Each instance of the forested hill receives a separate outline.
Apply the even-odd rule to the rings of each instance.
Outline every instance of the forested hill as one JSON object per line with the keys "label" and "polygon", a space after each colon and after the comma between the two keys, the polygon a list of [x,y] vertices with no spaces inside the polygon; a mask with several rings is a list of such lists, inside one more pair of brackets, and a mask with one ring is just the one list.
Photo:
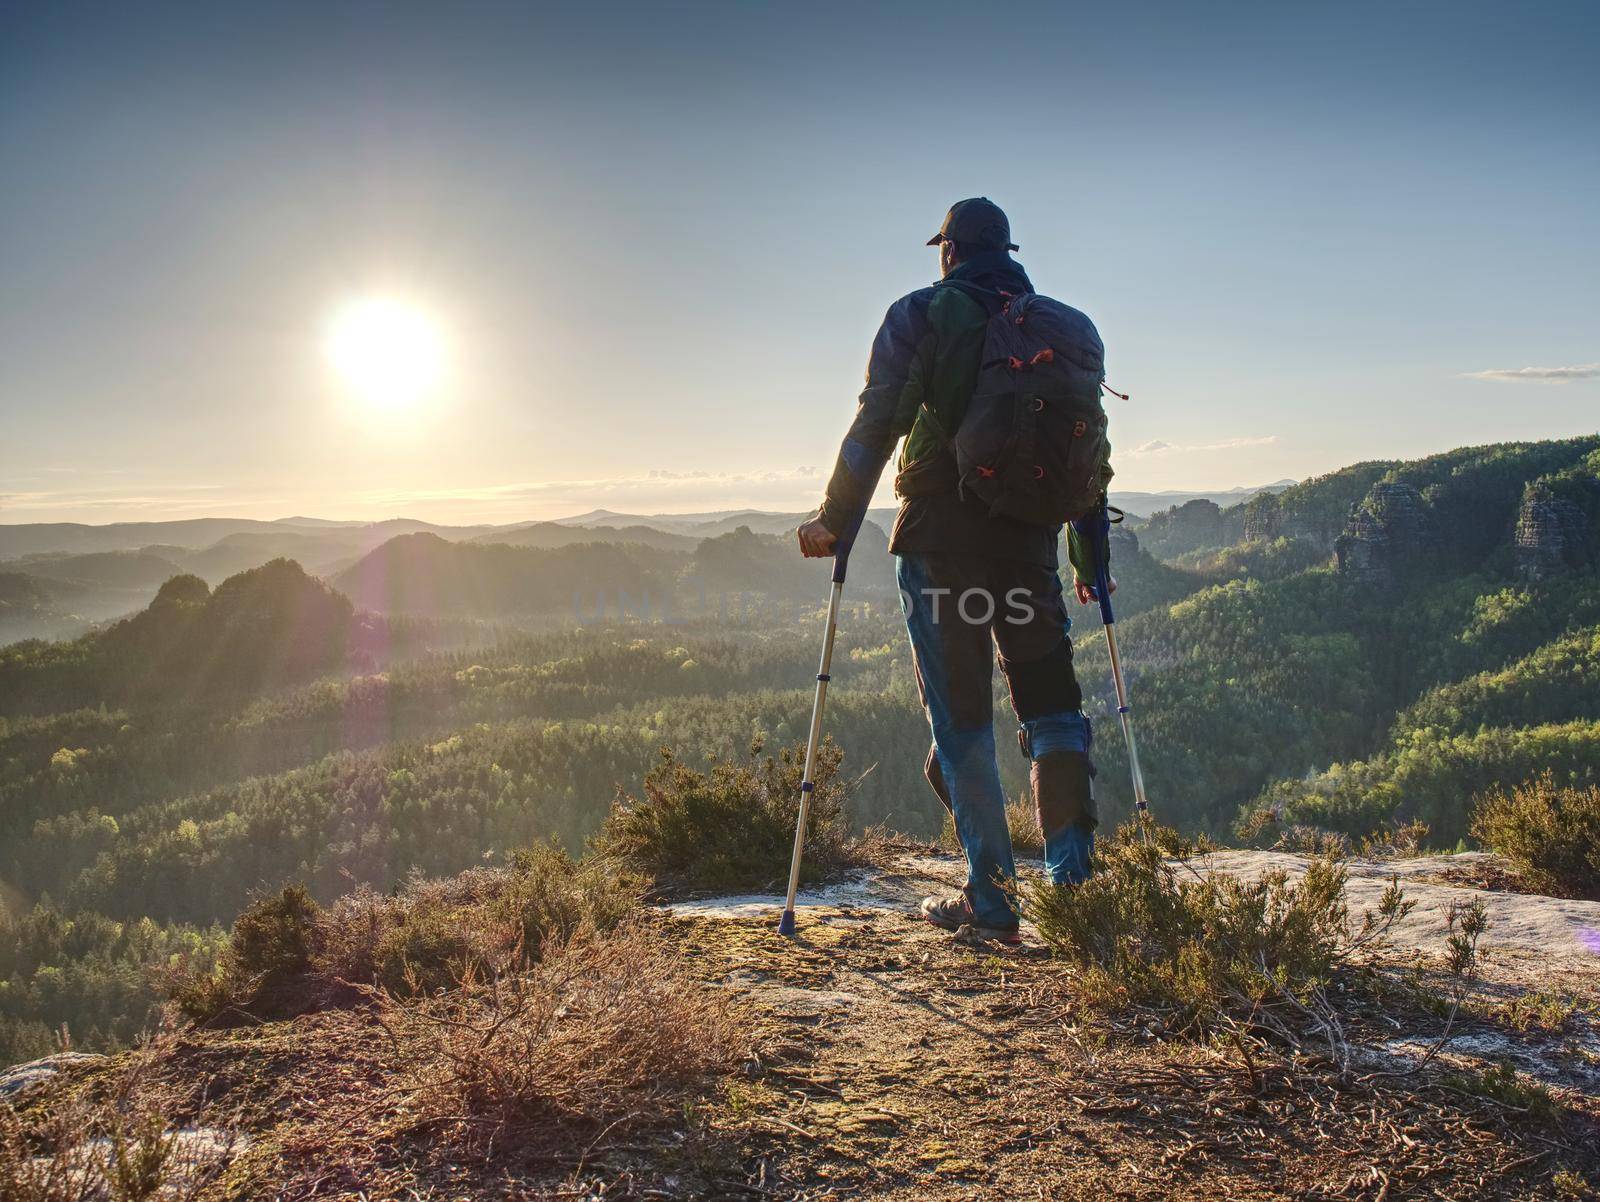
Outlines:
{"label": "forested hill", "polygon": [[348,599],[311,577],[292,561],[279,560],[230,578],[213,592],[202,579],[186,574],[169,579],[145,611],[72,643],[48,645],[24,643],[0,650],[0,714],[25,714],[129,702],[164,703],[223,695],[248,696],[354,666],[384,643],[384,632],[357,617]]}
{"label": "forested hill", "polygon": [[595,594],[661,595],[671,577],[673,554],[640,545],[588,543],[550,549],[451,543],[427,532],[392,539],[331,581],[361,608],[383,612],[525,616],[542,615],[576,616],[576,606],[585,591]]}
{"label": "forested hill", "polygon": [[[1211,516],[1190,506],[1155,517],[1141,534],[1145,547],[1182,547],[1172,566],[1232,579],[1128,622],[1123,633],[1153,779],[1191,823],[1225,832],[1234,816],[1266,805],[1284,825],[1311,824],[1359,835],[1395,822],[1422,818],[1446,846],[1465,835],[1473,797],[1549,769],[1558,779],[1582,781],[1600,777],[1600,678],[1581,648],[1600,611],[1600,438],[1468,448],[1416,462],[1360,465]],[[1114,738],[1102,749],[1106,792],[1122,794],[1121,748]]]}
{"label": "forested hill", "polygon": [[[724,611],[734,595],[760,596],[772,601],[810,605],[825,594],[832,564],[798,557],[792,534],[762,534],[743,527],[697,541],[664,534],[646,542],[617,539],[536,545],[513,545],[496,541],[450,542],[426,532],[392,539],[332,579],[332,584],[350,597],[359,608],[376,612],[592,622],[611,618],[679,619]],[[882,594],[894,590],[893,567],[883,530],[871,522],[863,526],[852,560],[852,589],[859,594]]]}
{"label": "forested hill", "polygon": [[547,548],[597,542],[635,544],[666,550],[691,551],[699,544],[697,538],[643,525],[615,527],[573,526],[555,522],[539,522],[508,531],[494,531],[478,536],[471,541],[478,543]]}
{"label": "forested hill", "polygon": [[1457,558],[1481,552],[1509,550],[1525,492],[1536,481],[1569,473],[1600,445],[1600,438],[1586,438],[1465,448],[1413,461],[1373,461],[1356,464],[1275,492],[1265,492],[1225,509],[1203,498],[1152,515],[1139,531],[1142,542],[1157,557],[1171,558],[1198,550],[1288,537],[1328,553],[1349,528],[1352,514],[1371,499],[1376,485],[1385,485],[1383,491],[1416,492],[1435,524],[1430,549],[1455,551]]}

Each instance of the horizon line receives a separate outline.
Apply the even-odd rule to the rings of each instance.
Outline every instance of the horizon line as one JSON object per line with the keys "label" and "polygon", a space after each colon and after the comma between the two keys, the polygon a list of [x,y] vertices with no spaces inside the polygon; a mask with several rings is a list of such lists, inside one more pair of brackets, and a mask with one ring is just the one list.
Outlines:
{"label": "horizon line", "polygon": [[[741,506],[724,509],[656,510],[648,513],[611,510],[597,506],[587,510],[559,517],[452,523],[420,518],[401,513],[370,519],[321,517],[313,514],[296,513],[274,518],[253,517],[224,513],[211,513],[188,517],[154,518],[130,518],[101,522],[36,519],[9,521],[0,515],[0,527],[49,526],[56,525],[95,528],[138,525],[166,525],[210,521],[234,521],[273,525],[288,525],[296,521],[363,527],[398,521],[411,521],[446,529],[485,528],[504,529],[542,524],[559,524],[601,513],[626,518],[680,518],[725,516],[744,513],[770,517],[788,516],[811,510],[769,509]],[[1138,495],[1156,497],[1240,493],[1298,484],[1301,480],[1286,477],[1259,485],[1237,485],[1220,488],[1112,489],[1111,495]],[[882,505],[869,505],[869,510],[897,508],[898,501]]]}

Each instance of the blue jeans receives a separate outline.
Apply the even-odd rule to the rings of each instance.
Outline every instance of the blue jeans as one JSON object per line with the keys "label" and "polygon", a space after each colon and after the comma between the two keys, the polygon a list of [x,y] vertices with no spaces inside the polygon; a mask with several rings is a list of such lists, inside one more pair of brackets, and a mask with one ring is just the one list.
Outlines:
{"label": "blue jeans", "polygon": [[[920,553],[898,556],[897,573],[920,692],[934,739],[928,774],[951,812],[968,864],[967,896],[976,918],[985,925],[1011,927],[1017,920],[1007,888],[1016,874],[996,756],[991,678],[997,645],[1025,752],[1035,759],[1054,751],[1089,752],[1092,735],[1072,668],[1068,618],[1057,573],[1040,566],[964,554]],[[1047,870],[1058,883],[1080,883],[1088,877],[1093,832],[1075,824],[1044,831]]]}

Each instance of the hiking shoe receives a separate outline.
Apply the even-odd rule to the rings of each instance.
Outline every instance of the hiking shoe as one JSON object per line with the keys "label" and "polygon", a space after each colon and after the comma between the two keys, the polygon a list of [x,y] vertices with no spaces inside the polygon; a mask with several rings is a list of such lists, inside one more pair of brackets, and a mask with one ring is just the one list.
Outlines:
{"label": "hiking shoe", "polygon": [[962,940],[990,940],[1009,946],[1021,945],[1021,936],[1016,922],[1004,927],[990,926],[979,922],[972,911],[967,897],[963,893],[946,897],[926,897],[921,904],[921,912],[926,921],[939,928],[953,932]]}

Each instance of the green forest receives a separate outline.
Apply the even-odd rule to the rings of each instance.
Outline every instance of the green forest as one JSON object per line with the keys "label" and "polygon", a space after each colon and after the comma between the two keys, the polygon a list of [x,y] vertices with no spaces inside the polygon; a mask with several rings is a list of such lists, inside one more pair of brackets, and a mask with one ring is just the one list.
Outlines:
{"label": "green forest", "polygon": [[[222,532],[227,547],[56,547],[40,533],[0,568],[0,616],[53,614],[71,588],[156,589],[131,617],[97,620],[77,637],[0,646],[0,1064],[48,1052],[66,1030],[74,1047],[123,1045],[152,1022],[171,974],[216,956],[230,921],[255,898],[296,880],[324,901],[361,884],[395,890],[414,874],[449,874],[551,838],[579,854],[620,790],[636,793],[665,746],[690,765],[790,746],[804,738],[826,597],[828,565],[799,559],[788,536],[746,522],[703,532],[617,528],[582,534],[546,523],[508,532],[424,529]],[[1438,849],[1467,841],[1475,798],[1547,773],[1563,784],[1600,781],[1600,437],[1467,448],[1417,461],[1364,463],[1223,509],[1206,499],[1124,522],[1114,537],[1119,630],[1152,805],[1161,821],[1227,842],[1302,827],[1361,837],[1420,820]],[[870,524],[852,563],[827,715],[854,824],[934,837],[943,813],[920,774],[929,734],[917,700],[883,528]],[[1073,606],[1077,668],[1095,727],[1099,790],[1107,822],[1128,814],[1127,770],[1097,609]],[[1008,790],[1022,791],[1027,762],[1001,751]],[[998,674],[999,746],[1016,746]]]}

